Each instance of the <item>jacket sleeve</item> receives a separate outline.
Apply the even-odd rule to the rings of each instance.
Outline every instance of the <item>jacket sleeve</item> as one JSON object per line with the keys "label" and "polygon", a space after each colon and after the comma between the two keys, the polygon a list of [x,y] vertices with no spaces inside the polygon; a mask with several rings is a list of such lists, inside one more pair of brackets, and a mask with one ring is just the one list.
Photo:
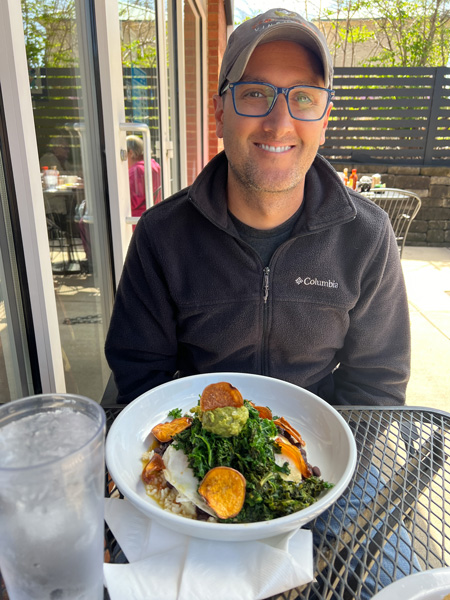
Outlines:
{"label": "jacket sleeve", "polygon": [[130,244],[117,292],[105,345],[105,356],[113,373],[118,392],[118,402],[128,403],[149,389],[171,380],[176,373],[177,351],[175,310],[160,264],[157,249],[153,248],[142,219],[137,226]]}
{"label": "jacket sleeve", "polygon": [[398,249],[394,234],[386,218],[386,226],[377,248],[368,265],[362,281],[359,299],[351,312],[349,329],[343,347],[338,354],[339,365],[334,372],[335,392],[334,403],[340,405],[399,405],[405,403],[406,388],[410,373],[411,346],[410,335],[410,320],[406,290]]}

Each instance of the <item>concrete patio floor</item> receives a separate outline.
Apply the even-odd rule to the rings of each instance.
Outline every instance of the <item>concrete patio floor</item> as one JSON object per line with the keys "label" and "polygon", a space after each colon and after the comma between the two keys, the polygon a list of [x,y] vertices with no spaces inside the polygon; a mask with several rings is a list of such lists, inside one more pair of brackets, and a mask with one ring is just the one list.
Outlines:
{"label": "concrete patio floor", "polygon": [[450,412],[450,248],[422,247],[408,247],[403,252],[402,264],[406,282],[410,311],[412,339],[412,372],[410,382],[408,386],[406,404],[436,408]]}

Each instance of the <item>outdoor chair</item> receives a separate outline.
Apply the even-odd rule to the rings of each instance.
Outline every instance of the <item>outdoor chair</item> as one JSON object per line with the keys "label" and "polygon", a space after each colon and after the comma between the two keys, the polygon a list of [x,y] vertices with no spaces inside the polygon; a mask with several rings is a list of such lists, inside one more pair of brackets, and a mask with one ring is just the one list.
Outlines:
{"label": "outdoor chair", "polygon": [[363,195],[373,201],[388,213],[399,247],[400,254],[400,258],[402,258],[403,251],[411,223],[416,216],[421,206],[421,199],[415,193],[401,189],[391,188],[375,188],[367,192],[362,192]]}
{"label": "outdoor chair", "polygon": [[104,391],[102,397],[100,404],[103,406],[114,406],[118,404],[117,402],[118,392],[114,379],[112,372],[110,375]]}
{"label": "outdoor chair", "polygon": [[51,256],[52,268],[53,272],[66,272],[69,263],[68,259],[69,245],[66,232],[63,223],[62,215],[49,213],[46,216],[48,237]]}

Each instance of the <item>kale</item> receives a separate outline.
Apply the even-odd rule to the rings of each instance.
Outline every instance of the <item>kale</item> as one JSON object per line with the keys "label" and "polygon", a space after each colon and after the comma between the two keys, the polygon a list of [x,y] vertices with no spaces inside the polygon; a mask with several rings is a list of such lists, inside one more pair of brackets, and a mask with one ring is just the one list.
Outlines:
{"label": "kale", "polygon": [[276,474],[262,485],[247,482],[247,492],[244,507],[236,517],[224,521],[231,523],[242,523],[269,520],[296,512],[313,504],[317,499],[324,489],[330,489],[332,485],[313,475],[300,483],[283,480],[279,474]]}
{"label": "kale", "polygon": [[333,486],[314,476],[299,483],[284,480],[280,473],[289,474],[288,462],[281,467],[275,463],[274,454],[282,450],[272,441],[278,432],[273,420],[259,418],[258,412],[245,400],[250,415],[240,434],[226,438],[204,430],[199,417],[194,417],[191,427],[176,435],[173,442],[175,448],[183,450],[188,458],[188,462],[200,482],[209,470],[217,466],[227,466],[238,470],[246,478],[246,497],[243,508],[237,516],[224,522],[232,523],[263,521],[290,514],[310,505],[316,500],[323,490]]}
{"label": "kale", "polygon": [[169,410],[168,416],[174,419],[182,417],[182,410],[179,408],[175,408],[170,411]]}

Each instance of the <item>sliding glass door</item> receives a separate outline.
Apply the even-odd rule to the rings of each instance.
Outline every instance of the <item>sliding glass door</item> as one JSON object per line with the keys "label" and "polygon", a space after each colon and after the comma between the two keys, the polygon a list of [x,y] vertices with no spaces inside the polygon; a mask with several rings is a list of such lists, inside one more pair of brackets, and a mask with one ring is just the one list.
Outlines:
{"label": "sliding glass door", "polygon": [[[70,391],[100,400],[110,374],[103,352],[116,287],[133,229],[142,211],[190,183],[203,165],[204,148],[202,78],[205,43],[203,14],[193,0],[170,2],[157,0],[5,0],[0,27],[0,85],[5,95],[4,126],[16,195],[6,205],[16,205],[17,226],[22,236],[19,242],[23,248],[23,280],[30,295],[30,319],[14,315],[4,291],[6,281],[14,282],[14,272],[0,268],[0,327],[23,328],[32,347],[22,342],[15,350],[13,342],[21,338],[0,332],[3,358],[0,350],[0,384],[5,377],[24,382],[12,388],[7,399],[34,391]],[[13,255],[12,247],[2,240],[0,262],[7,265]],[[17,354],[19,346],[25,358],[7,363],[6,353]],[[35,362],[39,377],[31,376]]]}
{"label": "sliding glass door", "polygon": [[95,40],[91,26],[91,12],[89,4],[81,0],[43,0],[39,3],[29,0],[22,0],[22,16],[35,132],[39,159],[43,206],[45,215],[66,390],[100,399],[109,374],[103,354],[103,346],[113,299],[113,283],[110,268],[111,261],[102,152],[101,126],[94,49]]}

